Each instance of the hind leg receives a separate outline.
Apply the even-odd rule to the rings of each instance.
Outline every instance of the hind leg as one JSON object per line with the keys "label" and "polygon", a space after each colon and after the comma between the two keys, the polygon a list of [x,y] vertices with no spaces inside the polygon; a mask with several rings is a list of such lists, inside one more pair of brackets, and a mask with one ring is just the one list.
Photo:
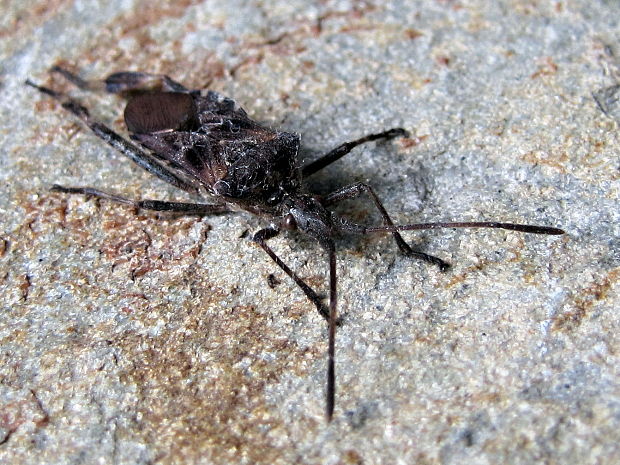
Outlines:
{"label": "hind leg", "polygon": [[72,194],[81,194],[89,197],[93,197],[108,200],[114,202],[132,206],[139,209],[155,211],[183,213],[190,215],[205,215],[227,213],[233,212],[225,204],[203,204],[154,200],[134,200],[114,194],[88,187],[68,187],[57,185],[53,185],[50,191]]}
{"label": "hind leg", "polygon": [[144,169],[148,171],[168,183],[189,192],[196,192],[197,190],[194,186],[179,176],[172,170],[166,166],[159,163],[153,155],[124,138],[105,125],[97,121],[90,116],[88,109],[79,103],[78,101],[52,89],[38,85],[27,79],[26,84],[53,98],[61,103],[64,108],[80,119],[90,128],[93,133]]}
{"label": "hind leg", "polygon": [[59,66],[55,66],[51,68],[51,72],[59,74],[79,88],[84,90],[97,91],[106,91],[110,93],[149,92],[153,91],[176,92],[186,93],[190,91],[181,84],[164,75],[139,72],[120,72],[114,73],[101,80],[94,80],[88,81],[81,78],[75,74]]}

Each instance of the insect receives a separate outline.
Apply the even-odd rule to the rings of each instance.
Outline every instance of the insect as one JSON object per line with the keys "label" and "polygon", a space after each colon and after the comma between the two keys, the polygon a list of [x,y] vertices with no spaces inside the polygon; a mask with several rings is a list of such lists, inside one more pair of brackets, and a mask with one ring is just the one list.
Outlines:
{"label": "insect", "polygon": [[[363,137],[343,144],[308,164],[300,166],[297,157],[300,141],[298,134],[273,130],[253,120],[233,100],[213,91],[190,90],[166,76],[139,72],[121,72],[112,74],[101,81],[86,81],[59,66],[51,69],[78,87],[87,90],[100,90],[125,95],[128,99],[124,112],[124,118],[131,142],[91,117],[87,108],[71,97],[28,80],[26,84],[59,101],[64,108],[80,119],[100,138],[152,174],[176,187],[191,193],[211,198],[213,203],[186,203],[155,200],[133,200],[89,187],[68,187],[53,185],[52,191],[96,197],[146,210],[179,212],[189,214],[208,215],[242,210],[269,219],[270,225],[253,234],[253,239],[298,286],[327,322],[328,336],[326,398],[326,417],[330,422],[334,412],[336,391],[335,374],[335,343],[337,324],[336,236],[343,234],[391,233],[402,254],[433,264],[445,271],[450,265],[442,260],[411,248],[400,235],[399,231],[447,228],[496,228],[535,234],[558,235],[565,231],[554,227],[494,222],[447,222],[395,225],[372,187],[359,181],[322,196],[305,191],[302,184],[305,179],[340,159],[361,144],[371,141],[407,136],[405,129],[396,128]],[[329,304],[294,271],[275,254],[267,242],[284,230],[298,230],[316,240],[327,253],[329,266]],[[370,227],[358,224],[335,214],[329,209],[337,202],[367,194],[382,218],[384,225]]]}

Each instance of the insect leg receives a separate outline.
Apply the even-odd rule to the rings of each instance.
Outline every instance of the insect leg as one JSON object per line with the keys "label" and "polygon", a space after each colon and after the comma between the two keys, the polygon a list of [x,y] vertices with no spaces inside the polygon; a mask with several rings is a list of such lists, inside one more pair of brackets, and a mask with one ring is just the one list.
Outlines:
{"label": "insect leg", "polygon": [[279,232],[276,228],[266,228],[255,233],[253,240],[261,246],[265,251],[285,273],[289,275],[304,292],[309,299],[314,303],[320,313],[328,322],[328,358],[327,377],[326,400],[326,412],[327,420],[331,421],[333,414],[335,403],[335,338],[337,322],[337,312],[336,310],[337,302],[336,256],[334,242],[332,241],[327,242],[326,247],[329,257],[329,278],[330,300],[329,310],[327,309],[313,289],[309,286],[276,255],[273,251],[266,243],[266,241],[276,236]]}
{"label": "insect leg", "polygon": [[[388,214],[383,205],[375,193],[371,186],[364,183],[359,182],[340,189],[327,195],[322,201],[323,205],[327,206],[344,200],[354,198],[364,193],[368,194],[381,214],[383,221],[386,226],[395,226]],[[392,234],[401,252],[407,256],[419,259],[435,265],[439,266],[440,270],[445,271],[449,266],[449,264],[438,258],[412,249],[404,240],[398,232],[393,231]]]}
{"label": "insect leg", "polygon": [[406,136],[408,135],[407,131],[401,128],[394,128],[380,133],[368,135],[356,140],[342,144],[331,151],[303,167],[302,172],[303,177],[307,177],[326,167],[330,164],[338,160],[350,152],[354,148],[361,144],[383,138],[388,139],[401,136]]}
{"label": "insect leg", "polygon": [[90,197],[94,197],[109,200],[115,202],[133,206],[140,209],[156,211],[167,211],[198,215],[203,215],[225,213],[232,211],[226,205],[220,204],[201,204],[152,200],[132,200],[118,195],[105,192],[94,188],[84,187],[66,187],[58,185],[53,185],[50,191],[74,194],[81,194]]}
{"label": "insect leg", "polygon": [[330,312],[322,301],[318,294],[301,278],[280,259],[271,248],[267,245],[266,241],[278,235],[279,234],[279,230],[272,228],[264,228],[254,234],[253,239],[272,259],[286,274],[294,280],[296,284],[300,287],[307,297],[316,307],[318,311],[328,322],[330,318]]}
{"label": "insect leg", "polygon": [[59,66],[53,66],[50,71],[61,75],[79,88],[85,90],[104,90],[111,93],[132,92],[162,91],[169,92],[190,92],[184,86],[165,75],[137,72],[119,72],[109,75],[103,80],[86,81],[73,73]]}
{"label": "insect leg", "polygon": [[186,93],[190,91],[181,84],[164,75],[138,72],[118,72],[107,76],[104,80],[107,92],[115,93],[133,91],[153,91],[176,92],[182,92]]}
{"label": "insect leg", "polygon": [[92,119],[89,114],[88,110],[77,101],[51,89],[41,86],[35,84],[27,79],[26,84],[53,98],[61,103],[62,107],[69,111],[79,118],[99,137],[131,160],[142,168],[170,184],[189,192],[196,192],[196,188],[189,183],[178,176],[168,168],[157,162],[153,156],[119,135],[115,132],[103,124]]}

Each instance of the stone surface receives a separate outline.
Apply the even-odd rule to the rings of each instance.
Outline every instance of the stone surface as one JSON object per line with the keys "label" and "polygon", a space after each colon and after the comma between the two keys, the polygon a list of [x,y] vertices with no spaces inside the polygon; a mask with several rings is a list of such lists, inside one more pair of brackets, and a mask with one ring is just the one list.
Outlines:
{"label": "stone surface", "polygon": [[[3,184],[0,199],[0,462],[5,464],[76,463],[454,464],[531,463],[593,464],[620,462],[620,422],[618,280],[620,272],[619,144],[620,8],[615,1],[269,1],[144,2],[146,1],[6,2],[0,22],[0,176]],[[409,129],[411,139],[365,145],[308,181],[318,193],[362,179],[372,183],[397,222],[494,219],[561,226],[569,233],[562,237],[533,236],[503,231],[433,231],[406,236],[421,248],[454,263],[447,273],[400,256],[389,237],[342,238],[339,242],[340,309],[344,319],[338,333],[338,396],[334,422],[324,421],[326,325],[296,287],[247,238],[265,222],[243,214],[198,219],[156,215],[113,204],[48,192],[51,183],[94,186],[135,198],[188,199],[116,154],[52,101],[22,84],[27,77],[69,92],[70,86],[45,71],[60,63],[90,79],[126,69],[166,73],[195,89],[207,86],[235,98],[256,120],[303,135],[302,159],[309,160],[344,141],[397,125]],[[327,264],[318,246],[292,234],[273,239],[273,247],[313,285],[323,290]],[[96,116],[121,131],[122,102],[117,97],[72,91]],[[370,203],[362,200],[344,204],[337,210],[357,220],[380,222]]]}

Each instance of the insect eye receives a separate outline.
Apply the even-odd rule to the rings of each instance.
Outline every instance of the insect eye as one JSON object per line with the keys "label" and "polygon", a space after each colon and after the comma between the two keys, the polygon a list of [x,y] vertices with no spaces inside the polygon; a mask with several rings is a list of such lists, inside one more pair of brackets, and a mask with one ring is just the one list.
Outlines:
{"label": "insect eye", "polygon": [[297,229],[297,223],[293,215],[289,213],[284,218],[281,225],[283,229],[288,230],[293,230]]}

